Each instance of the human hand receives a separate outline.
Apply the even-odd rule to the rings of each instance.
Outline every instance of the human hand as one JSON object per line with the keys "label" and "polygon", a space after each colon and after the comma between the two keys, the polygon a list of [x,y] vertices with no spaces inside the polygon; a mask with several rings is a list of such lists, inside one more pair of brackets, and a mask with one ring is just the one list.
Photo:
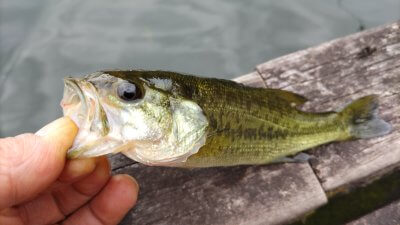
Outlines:
{"label": "human hand", "polygon": [[127,175],[120,175],[110,176],[110,165],[105,157],[82,159],[66,160],[66,152],[73,142],[78,130],[75,124],[68,117],[63,117],[47,125],[35,134],[25,134],[9,138],[0,139],[0,225],[41,224],[53,224],[57,223],[78,225],[83,224],[117,224],[132,206],[136,203],[138,191],[138,185],[134,179]]}

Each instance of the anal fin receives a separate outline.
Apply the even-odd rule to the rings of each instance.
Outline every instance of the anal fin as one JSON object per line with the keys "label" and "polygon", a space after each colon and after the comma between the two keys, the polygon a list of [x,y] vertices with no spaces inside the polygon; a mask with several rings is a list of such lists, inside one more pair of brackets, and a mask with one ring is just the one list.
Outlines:
{"label": "anal fin", "polygon": [[315,158],[314,156],[303,152],[301,152],[292,157],[285,157],[279,158],[273,161],[272,163],[306,163],[310,160]]}

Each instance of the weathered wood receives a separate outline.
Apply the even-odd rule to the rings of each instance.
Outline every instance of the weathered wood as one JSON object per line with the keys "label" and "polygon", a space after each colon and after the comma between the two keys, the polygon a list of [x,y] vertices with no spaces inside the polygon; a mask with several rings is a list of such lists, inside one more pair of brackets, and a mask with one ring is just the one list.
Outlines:
{"label": "weathered wood", "polygon": [[298,164],[281,164],[262,166],[249,166],[187,170],[183,169],[150,167],[136,164],[120,155],[112,156],[112,165],[116,173],[128,173],[136,177],[141,185],[141,190],[137,207],[127,215],[121,224],[283,224],[299,217],[327,202],[325,192],[334,192],[350,185],[368,182],[374,177],[387,172],[400,165],[400,141],[398,129],[399,125],[400,95],[400,22],[380,27],[288,55],[257,66],[256,71],[240,77],[234,80],[252,86],[278,88],[289,90],[304,95],[310,99],[303,109],[320,111],[337,110],[356,98],[370,94],[378,94],[381,101],[381,114],[384,119],[392,123],[394,130],[390,135],[374,139],[330,144],[310,151],[316,158],[312,163],[312,169],[308,163]]}
{"label": "weathered wood", "polygon": [[141,186],[138,205],[124,220],[122,224],[230,224],[280,224],[289,222],[325,203],[327,199],[309,164],[305,163],[289,164],[258,166],[246,166],[222,168],[190,169],[152,167],[136,164],[115,171],[119,173],[127,173],[135,176]]}
{"label": "weathered wood", "polygon": [[325,190],[331,192],[343,187],[360,182],[368,182],[375,176],[386,173],[399,165],[400,161],[400,133],[397,131],[400,125],[400,22],[380,27],[356,34],[315,47],[294,53],[257,66],[257,70],[262,76],[268,87],[290,90],[303,95],[310,99],[304,109],[323,111],[340,109],[344,104],[362,96],[373,94],[378,94],[381,104],[380,109],[382,117],[393,125],[393,132],[389,135],[379,138],[341,143],[337,143],[318,148],[313,153],[316,157],[312,165]]}
{"label": "weathered wood", "polygon": [[235,77],[234,81],[250,86],[257,87],[261,87],[265,88],[266,86],[263,79],[260,74],[256,71],[236,78]]}
{"label": "weathered wood", "polygon": [[347,224],[348,225],[399,225],[400,223],[400,201],[397,201],[377,210],[369,214]]}

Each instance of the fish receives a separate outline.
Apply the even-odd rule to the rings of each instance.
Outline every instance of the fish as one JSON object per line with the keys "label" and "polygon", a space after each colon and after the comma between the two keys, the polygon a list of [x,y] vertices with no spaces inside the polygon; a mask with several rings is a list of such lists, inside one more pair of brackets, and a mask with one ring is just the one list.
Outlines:
{"label": "fish", "polygon": [[326,143],[377,137],[390,133],[391,125],[378,116],[378,95],[368,95],[355,100],[339,111],[309,112],[298,109],[308,100],[301,95],[280,89],[250,87],[230,80],[203,77],[166,71],[123,70],[97,71],[82,78],[73,78],[69,77],[64,79],[64,94],[61,103],[64,115],[69,117],[79,126],[79,131],[72,147],[68,150],[67,158],[79,158],[94,157],[114,153],[121,153],[135,161],[152,166],[184,167],[189,168],[246,165],[256,165],[280,162],[303,151]]}

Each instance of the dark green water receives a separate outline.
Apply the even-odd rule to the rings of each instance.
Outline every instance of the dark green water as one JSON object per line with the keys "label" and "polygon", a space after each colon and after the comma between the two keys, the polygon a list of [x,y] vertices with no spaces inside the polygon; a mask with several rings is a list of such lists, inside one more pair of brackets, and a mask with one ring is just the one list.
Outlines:
{"label": "dark green water", "polygon": [[371,212],[390,203],[395,200],[400,198],[400,171],[395,171],[395,172],[380,179],[364,187],[357,188],[346,194],[339,194],[330,199],[327,205],[317,209],[315,213],[306,218],[302,221],[291,224],[292,225],[337,225],[344,224]]}

